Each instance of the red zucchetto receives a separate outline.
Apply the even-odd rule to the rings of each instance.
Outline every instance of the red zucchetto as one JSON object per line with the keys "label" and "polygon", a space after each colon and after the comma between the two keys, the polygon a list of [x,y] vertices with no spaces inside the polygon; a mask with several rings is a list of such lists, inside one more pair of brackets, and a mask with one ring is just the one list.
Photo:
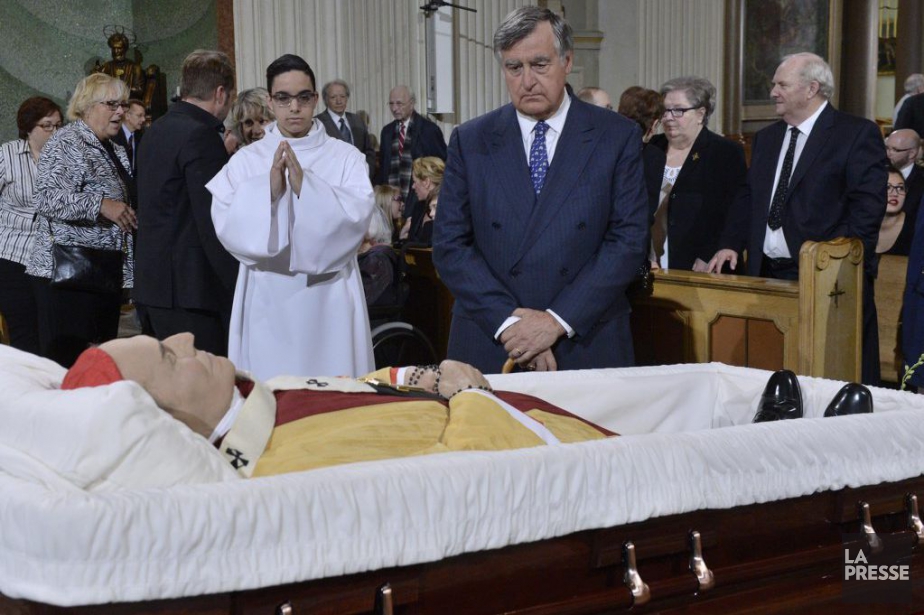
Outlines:
{"label": "red zucchetto", "polygon": [[65,390],[86,387],[104,386],[123,379],[122,375],[115,362],[109,354],[98,348],[91,348],[83,351],[74,364],[67,372],[60,388]]}

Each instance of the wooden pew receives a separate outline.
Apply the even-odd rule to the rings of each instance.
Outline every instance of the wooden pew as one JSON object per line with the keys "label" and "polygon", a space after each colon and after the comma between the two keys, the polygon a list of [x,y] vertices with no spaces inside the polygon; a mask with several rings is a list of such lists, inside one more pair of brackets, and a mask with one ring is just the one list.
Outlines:
{"label": "wooden pew", "polygon": [[[799,257],[807,259],[801,270],[813,272],[797,282],[729,275],[709,275],[685,271],[667,270],[654,272],[654,292],[649,296],[633,297],[632,325],[637,361],[639,365],[713,361],[772,370],[789,368],[799,373],[855,381],[859,380],[861,339],[859,278],[861,274],[862,246],[841,240],[825,244],[808,243]],[[441,358],[446,355],[453,299],[433,267],[431,249],[413,247],[407,251],[408,273],[412,291],[405,314],[407,319],[429,336]],[[875,291],[879,320],[881,377],[886,383],[898,383],[901,374],[898,325],[904,288],[906,257],[882,256]]]}
{"label": "wooden pew", "polygon": [[437,355],[441,359],[446,358],[451,320],[451,312],[454,299],[451,293],[441,281],[432,261],[432,248],[422,248],[409,247],[404,251],[410,292],[403,313],[404,320],[420,329],[432,343]]}
{"label": "wooden pew", "polygon": [[857,240],[839,239],[826,243],[806,242],[800,253],[800,280],[796,282],[732,275],[718,275],[666,270],[655,272],[652,295],[634,298],[632,322],[637,364],[641,365],[718,361],[728,364],[774,370],[785,368],[801,374],[858,382],[860,375],[862,316],[862,244]]}
{"label": "wooden pew", "polygon": [[882,381],[889,383],[899,383],[904,372],[900,344],[900,321],[908,260],[907,256],[881,255],[877,278],[874,288],[874,293],[878,316],[879,342],[879,351]]}

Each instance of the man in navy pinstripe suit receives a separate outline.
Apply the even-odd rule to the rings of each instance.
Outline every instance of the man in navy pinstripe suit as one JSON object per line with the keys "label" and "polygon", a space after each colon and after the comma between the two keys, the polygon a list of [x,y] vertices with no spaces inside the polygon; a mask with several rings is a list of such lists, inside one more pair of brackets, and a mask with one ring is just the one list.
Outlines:
{"label": "man in navy pinstripe suit", "polygon": [[641,136],[636,125],[609,110],[590,105],[571,96],[565,82],[572,65],[572,28],[560,17],[547,9],[524,7],[511,13],[494,34],[494,49],[503,70],[512,103],[462,125],[452,135],[434,230],[434,260],[439,274],[455,298],[448,356],[474,365],[486,372],[497,372],[508,356],[527,369],[545,370],[624,366],[634,363],[626,290],[648,252],[647,205],[640,160]]}

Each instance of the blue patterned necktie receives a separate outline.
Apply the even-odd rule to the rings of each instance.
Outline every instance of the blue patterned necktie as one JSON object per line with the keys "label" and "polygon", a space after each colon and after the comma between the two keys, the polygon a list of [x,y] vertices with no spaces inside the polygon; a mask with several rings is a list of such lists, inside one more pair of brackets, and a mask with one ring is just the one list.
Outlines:
{"label": "blue patterned necktie", "polygon": [[529,161],[530,173],[536,196],[540,194],[542,188],[545,180],[549,165],[547,153],[545,136],[549,126],[543,121],[539,121],[534,128],[534,139],[530,151]]}
{"label": "blue patterned necktie", "polygon": [[342,116],[340,119],[340,132],[344,141],[351,144],[353,143],[352,136],[350,130]]}
{"label": "blue patterned necktie", "polygon": [[787,195],[790,178],[793,168],[795,151],[800,132],[797,127],[792,127],[790,141],[788,149],[785,155],[783,164],[778,182],[776,191],[774,194],[768,216],[768,225],[771,230],[776,230],[782,227],[782,217],[783,205]]}

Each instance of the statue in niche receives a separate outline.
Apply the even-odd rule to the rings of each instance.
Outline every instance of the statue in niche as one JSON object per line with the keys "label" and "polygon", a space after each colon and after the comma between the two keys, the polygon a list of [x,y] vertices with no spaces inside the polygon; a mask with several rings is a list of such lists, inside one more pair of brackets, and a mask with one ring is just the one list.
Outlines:
{"label": "statue in niche", "polygon": [[[122,80],[129,87],[129,96],[143,101],[149,121],[162,114],[166,107],[165,92],[163,85],[163,78],[157,65],[152,64],[146,70],[142,68],[142,57],[139,49],[135,45],[135,36],[133,32],[121,26],[106,26],[103,31],[107,38],[107,43],[111,51],[111,60],[101,63],[98,59],[91,72],[101,72]],[[134,60],[128,58],[129,47],[134,47]]]}

